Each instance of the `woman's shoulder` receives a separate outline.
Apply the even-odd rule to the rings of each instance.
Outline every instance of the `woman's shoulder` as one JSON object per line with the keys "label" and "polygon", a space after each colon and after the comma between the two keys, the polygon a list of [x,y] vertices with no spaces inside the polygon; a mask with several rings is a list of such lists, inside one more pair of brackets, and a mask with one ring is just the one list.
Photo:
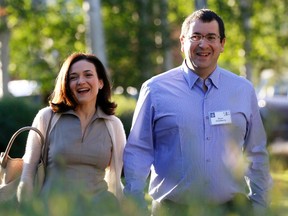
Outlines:
{"label": "woman's shoulder", "polygon": [[121,120],[117,116],[113,115],[107,115],[105,119],[104,117],[107,126],[115,132],[120,133],[118,132],[125,134],[124,126]]}
{"label": "woman's shoulder", "polygon": [[112,124],[118,127],[120,126],[123,127],[123,124],[121,120],[117,116],[113,115],[109,115],[109,116],[106,120],[110,121]]}
{"label": "woman's shoulder", "polygon": [[99,117],[104,119],[104,120],[108,121],[112,123],[119,124],[119,123],[122,124],[121,120],[115,115],[109,115],[103,112],[103,110],[99,107],[97,107],[97,112]]}
{"label": "woman's shoulder", "polygon": [[48,106],[47,106],[43,108],[38,111],[37,116],[42,119],[45,120],[50,118],[52,111],[52,109]]}

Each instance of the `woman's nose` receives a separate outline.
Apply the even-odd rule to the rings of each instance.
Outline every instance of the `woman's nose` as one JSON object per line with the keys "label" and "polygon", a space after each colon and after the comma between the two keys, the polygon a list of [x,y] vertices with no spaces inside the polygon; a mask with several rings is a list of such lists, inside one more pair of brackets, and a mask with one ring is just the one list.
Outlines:
{"label": "woman's nose", "polygon": [[84,83],[85,80],[84,77],[80,76],[79,77],[77,81],[77,84],[81,84]]}

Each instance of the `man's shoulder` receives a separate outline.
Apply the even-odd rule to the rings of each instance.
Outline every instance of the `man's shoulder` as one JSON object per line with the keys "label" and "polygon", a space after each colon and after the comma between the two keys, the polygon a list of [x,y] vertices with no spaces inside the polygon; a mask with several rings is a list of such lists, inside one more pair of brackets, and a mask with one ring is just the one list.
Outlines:
{"label": "man's shoulder", "polygon": [[228,82],[231,83],[231,84],[236,82],[238,84],[236,85],[241,85],[253,87],[253,86],[252,82],[245,77],[234,73],[228,70],[222,68],[218,68],[220,69],[221,76],[226,79],[230,81]]}
{"label": "man's shoulder", "polygon": [[154,85],[156,83],[162,82],[164,81],[173,79],[178,76],[182,74],[180,73],[181,69],[181,66],[177,67],[176,67],[162,73],[154,76],[147,80],[145,83],[150,85]]}

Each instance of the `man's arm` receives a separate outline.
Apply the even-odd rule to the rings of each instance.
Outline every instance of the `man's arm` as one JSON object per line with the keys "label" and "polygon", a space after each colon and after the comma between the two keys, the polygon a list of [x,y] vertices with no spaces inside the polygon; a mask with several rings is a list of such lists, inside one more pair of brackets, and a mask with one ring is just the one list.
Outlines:
{"label": "man's arm", "polygon": [[134,114],[133,119],[131,130],[128,139],[127,143],[124,150],[124,154],[123,158],[124,162],[124,169],[125,181],[124,194],[128,197],[132,197],[139,205],[146,209],[146,203],[144,197],[144,190],[148,176],[150,172],[150,169],[154,159],[153,146],[153,105],[151,101],[151,93],[148,87],[144,84],[141,89],[139,97]]}
{"label": "man's arm", "polygon": [[250,199],[254,205],[259,205],[265,207],[268,205],[268,201],[267,201],[269,189],[271,188],[272,184],[272,180],[269,169],[269,157],[268,152],[266,146],[266,135],[265,131],[258,108],[256,95],[252,94],[252,112],[251,117],[249,122],[249,126],[247,138],[245,142],[246,144],[245,152],[250,163],[249,169],[247,174],[246,179],[250,192],[248,195]]}

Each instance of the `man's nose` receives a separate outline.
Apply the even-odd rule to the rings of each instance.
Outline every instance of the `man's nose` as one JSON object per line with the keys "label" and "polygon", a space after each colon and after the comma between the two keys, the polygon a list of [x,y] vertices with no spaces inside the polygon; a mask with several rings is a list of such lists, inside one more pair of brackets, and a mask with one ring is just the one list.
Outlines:
{"label": "man's nose", "polygon": [[201,47],[204,47],[210,44],[203,36],[201,39],[202,40],[200,40],[198,45]]}

